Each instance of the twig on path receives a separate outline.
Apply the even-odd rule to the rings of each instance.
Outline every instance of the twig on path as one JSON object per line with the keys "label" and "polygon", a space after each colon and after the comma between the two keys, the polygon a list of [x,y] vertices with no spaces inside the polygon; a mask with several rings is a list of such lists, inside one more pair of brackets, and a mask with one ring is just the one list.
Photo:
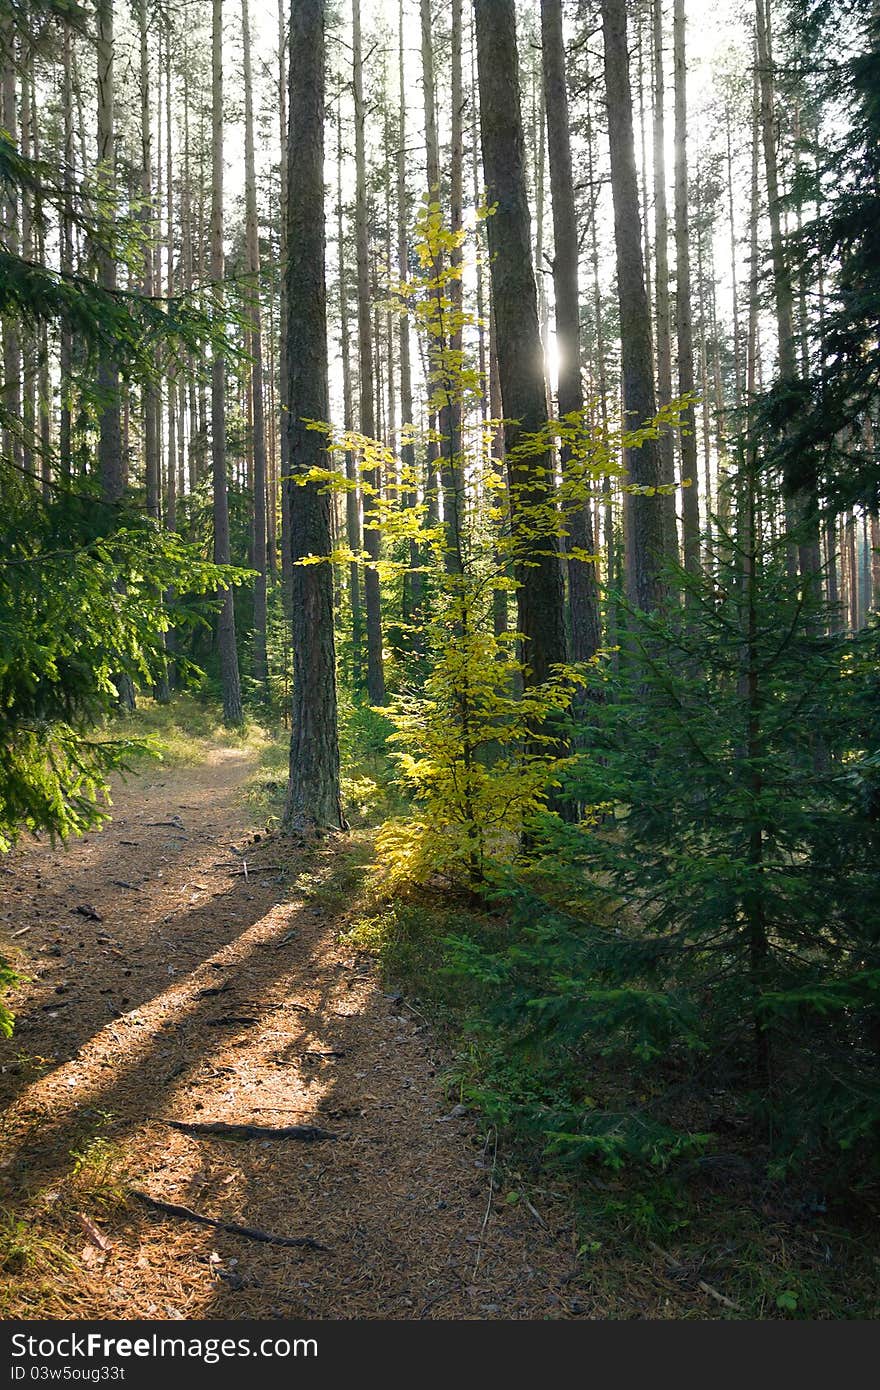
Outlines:
{"label": "twig on path", "polygon": [[167,1215],[191,1221],[260,1242],[290,1247],[296,1247],[328,1252],[330,1248],[313,1239],[308,1237],[291,1237],[279,1235],[231,1222],[226,1222],[206,1216],[182,1205],[165,1202],[133,1188],[129,1194],[152,1209]]}
{"label": "twig on path", "polygon": [[456,1292],[457,1286],[453,1284],[442,1289],[431,1297],[423,1306],[419,1314],[419,1319],[425,1319],[429,1311],[439,1302],[446,1298],[451,1294]]}
{"label": "twig on path", "polygon": [[306,1106],[294,1107],[262,1106],[256,1106],[252,1108],[258,1112],[269,1112],[279,1114],[302,1114],[310,1108]]}
{"label": "twig on path", "polygon": [[544,1229],[548,1229],[546,1222],[537,1209],[528,1199],[525,1199],[525,1205],[530,1212]]}
{"label": "twig on path", "polygon": [[[742,1306],[728,1298],[704,1280],[697,1280],[697,1287],[724,1307],[739,1313],[743,1312]],[[650,1249],[660,1256],[671,1271],[682,1270],[684,1266],[656,1242],[649,1240],[647,1243]]]}
{"label": "twig on path", "polygon": [[[494,1134],[494,1146],[492,1167],[490,1176],[489,1193],[479,1236],[477,1252],[473,1273],[471,1277],[472,1282],[476,1277],[482,1253],[483,1241],[491,1210],[491,1204],[495,1189],[495,1175],[497,1163],[497,1146],[498,1140],[497,1127],[493,1126],[490,1133]],[[489,1139],[488,1134],[484,1149],[484,1155],[488,1148]]]}
{"label": "twig on path", "polygon": [[337,1139],[337,1134],[312,1125],[300,1125],[276,1127],[221,1122],[186,1122],[170,1119],[160,1119],[160,1123],[179,1131],[195,1135],[207,1135],[246,1140],[257,1139],[301,1140],[307,1142]]}
{"label": "twig on path", "polygon": [[298,929],[294,928],[286,933],[273,947],[275,951],[280,950],[298,937],[299,933]]}
{"label": "twig on path", "polygon": [[697,1285],[702,1291],[730,1310],[741,1313],[743,1312],[741,1305],[723,1295],[705,1281],[700,1280]]}

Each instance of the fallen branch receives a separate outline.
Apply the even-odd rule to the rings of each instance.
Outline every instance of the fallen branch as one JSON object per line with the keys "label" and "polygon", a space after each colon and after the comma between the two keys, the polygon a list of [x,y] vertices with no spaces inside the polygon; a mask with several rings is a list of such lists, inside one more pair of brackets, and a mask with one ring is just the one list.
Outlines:
{"label": "fallen branch", "polygon": [[[735,1312],[742,1313],[743,1309],[739,1304],[724,1295],[704,1280],[698,1279],[696,1282],[699,1289],[723,1306]],[[662,1258],[671,1272],[685,1271],[687,1267],[683,1265],[673,1256],[654,1241],[647,1240],[648,1247]]]}
{"label": "fallen branch", "polygon": [[231,1222],[226,1222],[206,1216],[182,1205],[164,1202],[139,1190],[132,1189],[129,1194],[150,1208],[169,1216],[173,1216],[257,1241],[281,1246],[305,1248],[326,1252],[330,1248],[309,1237],[291,1237],[279,1235]]}
{"label": "fallen branch", "polygon": [[476,1258],[471,1279],[472,1284],[476,1278],[482,1254],[483,1242],[491,1211],[493,1198],[495,1190],[495,1176],[497,1164],[497,1156],[498,1138],[497,1129],[494,1125],[487,1135],[483,1151],[483,1157],[487,1153],[489,1142],[489,1134],[494,1132],[494,1146],[492,1166],[490,1176],[489,1190],[486,1207],[479,1235]]}
{"label": "fallen branch", "polygon": [[299,1140],[307,1142],[337,1139],[336,1134],[311,1125],[297,1125],[282,1127],[277,1127],[219,1122],[185,1122],[163,1118],[160,1122],[179,1131],[195,1135],[209,1135],[247,1140],[254,1139],[262,1139]]}
{"label": "fallen branch", "polygon": [[711,1286],[706,1281],[700,1280],[697,1285],[702,1291],[714,1299],[723,1306],[731,1310],[739,1313],[743,1312],[742,1306],[730,1299]]}
{"label": "fallen branch", "polygon": [[298,929],[294,928],[286,933],[278,942],[274,944],[274,950],[278,951],[288,944],[293,940],[297,939],[299,935]]}

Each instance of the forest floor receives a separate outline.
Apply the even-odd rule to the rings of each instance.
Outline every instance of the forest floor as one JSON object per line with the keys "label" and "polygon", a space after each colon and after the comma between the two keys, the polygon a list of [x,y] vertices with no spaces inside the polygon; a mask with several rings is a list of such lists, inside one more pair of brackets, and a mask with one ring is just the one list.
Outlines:
{"label": "forest floor", "polygon": [[[552,1202],[542,1210],[507,1204],[493,1188],[493,1157],[470,1114],[460,1114],[443,1093],[437,1042],[425,1020],[399,997],[384,993],[374,960],[347,947],[343,935],[357,901],[359,871],[344,836],[298,850],[264,833],[242,790],[258,771],[253,748],[213,745],[197,765],[151,767],[114,788],[112,820],[104,830],[62,848],[30,840],[0,867],[2,937],[20,948],[16,964],[31,979],[11,1001],[17,1015],[15,1035],[0,1051],[0,1209],[0,1316],[59,1318],[549,1318],[607,1315],[576,1292],[576,1242],[570,1209]],[[195,1135],[168,1127],[169,1120],[273,1126],[314,1125],[336,1137],[312,1141]],[[224,1221],[317,1242],[326,1249],[283,1247],[148,1209],[133,1191]]]}
{"label": "forest floor", "polygon": [[[377,907],[363,883],[373,848],[370,827],[302,845],[271,832],[287,759],[282,739],[220,735],[187,709],[181,725],[163,714],[155,726],[167,755],[114,785],[112,819],[104,829],[63,847],[27,839],[0,864],[0,948],[25,978],[9,1001],[17,1016],[13,1038],[0,1041],[0,1318],[319,1318],[456,1319],[671,1318],[876,1315],[877,1240],[747,1188],[692,1196],[676,1191],[670,1223],[655,1192],[623,1174],[586,1179],[579,1192],[510,1147],[479,1115],[456,1103],[466,1041],[420,996],[417,971],[409,987],[384,973],[382,959],[365,947],[363,927]],[[311,1125],[333,1137],[312,1139],[191,1133],[173,1126],[216,1123],[275,1128]],[[226,1223],[315,1244],[278,1245],[150,1207],[139,1194]]]}

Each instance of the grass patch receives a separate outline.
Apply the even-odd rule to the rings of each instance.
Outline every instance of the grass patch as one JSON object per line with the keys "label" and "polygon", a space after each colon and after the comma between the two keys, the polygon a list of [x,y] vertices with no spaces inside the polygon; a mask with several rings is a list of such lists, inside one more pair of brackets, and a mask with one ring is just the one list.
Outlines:
{"label": "grass patch", "polygon": [[136,711],[116,714],[104,731],[117,737],[121,734],[145,742],[147,753],[173,765],[192,766],[202,762],[210,751],[218,745],[262,751],[271,741],[270,733],[249,717],[240,729],[230,728],[223,723],[218,708],[188,693],[181,693],[168,704],[161,704],[150,698],[139,697]]}

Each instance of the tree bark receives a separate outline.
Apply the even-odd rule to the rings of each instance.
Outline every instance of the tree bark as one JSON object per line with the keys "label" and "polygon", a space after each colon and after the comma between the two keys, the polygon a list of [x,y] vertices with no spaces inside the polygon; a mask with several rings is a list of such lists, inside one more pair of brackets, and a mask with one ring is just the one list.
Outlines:
{"label": "tree bark", "polygon": [[[573,185],[562,7],[561,0],[541,0],[543,78],[554,236],[553,268],[558,369],[558,412],[561,417],[583,414],[584,404],[581,376],[580,315],[578,272],[579,247]],[[573,660],[588,661],[601,645],[595,565],[576,558],[568,558],[571,649]],[[591,516],[586,500],[569,517],[569,534],[572,545],[591,554],[595,549]],[[570,447],[563,445],[560,461],[564,469],[571,458]]]}
{"label": "tree bark", "polygon": [[[771,47],[769,0],[756,0],[756,38],[760,96],[761,127],[771,238],[771,254],[778,343],[778,367],[781,388],[791,387],[797,380],[798,372],[794,326],[794,304],[791,271],[785,251],[782,227],[775,124],[775,104]],[[797,562],[802,578],[806,580],[818,575],[820,568],[817,481],[813,465],[807,465],[801,459],[801,466],[808,466],[807,475],[794,479],[790,475],[783,480],[793,493],[797,485],[799,496],[787,509],[787,524],[797,532]]]}
{"label": "tree bark", "polygon": [[[657,414],[653,377],[650,315],[643,267],[633,128],[632,101],[629,73],[625,0],[602,0],[602,19],[619,305],[620,309],[623,403],[626,429],[637,428]],[[624,492],[624,516],[627,592],[633,606],[646,612],[657,608],[665,595],[660,573],[664,555],[663,511],[656,496]],[[629,483],[639,488],[657,488],[663,477],[658,441],[648,439],[639,449],[626,449],[625,460]]]}
{"label": "tree bark", "polygon": [[566,656],[562,582],[558,538],[550,524],[536,525],[530,509],[552,505],[553,487],[552,455],[549,450],[525,456],[510,453],[547,424],[547,408],[535,278],[532,264],[530,219],[526,190],[514,0],[475,0],[475,10],[484,175],[487,205],[497,207],[487,224],[490,254],[500,387],[505,420],[505,439],[516,562],[519,629],[524,639],[525,683],[541,683]]}
{"label": "tree bark", "polygon": [[[291,570],[288,504],[288,491],[285,480],[289,472],[289,461],[287,456],[288,432],[286,423],[288,374],[286,360],[287,322],[286,289],[286,277],[282,274],[280,278],[279,297],[279,397],[281,426],[279,434],[279,460],[280,478],[282,607],[289,620],[292,616],[291,609],[292,576]],[[280,164],[281,221],[279,245],[281,266],[285,266],[287,255],[287,232],[286,223],[289,131],[287,101],[289,74],[289,36],[285,32],[285,0],[278,0],[278,99],[281,155]]]}
{"label": "tree bark", "polygon": [[[672,365],[668,243],[668,218],[665,141],[665,90],[663,56],[662,0],[653,0],[653,124],[656,357],[658,394],[657,403],[661,408],[672,401]],[[679,553],[675,493],[671,491],[662,498],[665,550],[670,559],[678,561]],[[673,431],[666,430],[659,441],[663,485],[673,488],[675,479],[675,445]]]}
{"label": "tree bark", "polygon": [[[75,172],[72,75],[73,63],[73,36],[71,26],[68,22],[64,27],[62,55],[63,195],[60,236],[60,265],[62,276],[72,276],[74,265],[73,216],[73,187]],[[62,477],[69,478],[72,471],[72,415],[71,406],[73,342],[70,326],[63,322],[59,334],[59,380],[60,399],[59,418],[59,463]]]}
{"label": "tree bark", "polygon": [[[359,403],[360,432],[369,439],[376,437],[370,301],[369,234],[366,179],[365,128],[366,111],[363,90],[360,0],[352,0],[354,102],[355,112],[356,196],[355,215],[358,317]],[[380,481],[378,468],[363,472],[364,494],[364,547],[369,558],[364,575],[367,648],[367,690],[371,703],[381,705],[385,700],[380,583],[376,563],[380,556],[381,536],[376,517]]]}
{"label": "tree bark", "polygon": [[[676,311],[676,328],[678,359],[678,391],[680,398],[694,393],[694,361],[689,231],[685,22],[684,0],[674,0],[673,24],[674,42],[675,178]],[[698,457],[693,403],[683,409],[681,436],[683,539],[684,568],[691,574],[698,574],[701,568]]]}
{"label": "tree bark", "polygon": [[[18,466],[22,466],[23,458],[20,430],[22,409],[21,386],[21,347],[18,325],[8,317],[2,323],[3,367],[2,397],[4,406],[17,425],[3,430],[3,450]],[[12,139],[13,144],[18,144],[17,95],[15,56],[15,32],[11,19],[0,20],[5,30],[4,55],[0,72],[0,123]],[[20,231],[18,194],[14,184],[6,184],[2,199],[2,245],[12,256],[20,255]]]}
{"label": "tree bark", "polygon": [[[224,298],[223,287],[224,265],[223,229],[223,78],[222,55],[222,0],[212,0],[212,137],[211,224],[210,247],[211,279],[218,314],[222,314]],[[225,360],[222,349],[215,347],[211,364],[211,440],[213,491],[214,560],[221,565],[230,562],[230,538],[226,462],[225,417]],[[240,725],[243,719],[232,588],[227,588],[220,593],[222,602],[217,625],[217,640],[220,662],[224,716],[225,723],[233,726]]]}
{"label": "tree bark", "polygon": [[253,600],[252,661],[254,678],[264,689],[268,676],[266,642],[267,610],[266,500],[267,492],[267,466],[264,394],[259,235],[254,142],[253,94],[250,22],[248,0],[242,0],[242,23],[245,111],[245,188],[247,269],[250,281],[249,329],[250,334],[253,447],[253,509],[252,566],[256,573]]}
{"label": "tree bark", "polygon": [[[97,0],[97,162],[96,178],[100,187],[112,198],[115,193],[114,65],[113,0]],[[101,404],[98,449],[98,465],[103,498],[113,504],[121,499],[125,486],[121,441],[118,369],[112,359],[102,354],[98,364],[97,381]],[[116,288],[116,262],[111,250],[101,245],[98,249],[98,281],[102,288],[112,293]]]}
{"label": "tree bark", "polygon": [[[404,41],[405,25],[403,0],[399,0],[398,23],[398,96],[399,138],[396,173],[397,266],[400,283],[409,280],[407,166],[406,82],[404,58]],[[411,434],[407,438],[406,431],[414,426],[409,315],[404,311],[399,318],[399,361],[401,404],[401,422],[404,432],[400,448],[401,461],[406,475],[401,500],[404,509],[414,509],[417,503],[415,446]],[[402,611],[405,623],[411,623],[418,615],[423,598],[424,578],[420,570],[422,556],[416,538],[409,541],[409,568],[403,575]]]}
{"label": "tree bark", "polygon": [[328,468],[325,437],[306,422],[328,420],[326,295],[325,278],[324,143],[325,108],[324,0],[291,0],[287,231],[288,257],[286,269],[288,405],[289,508],[291,554],[293,662],[294,674],[290,770],[284,819],[287,829],[344,828],[340,789],[332,568],[328,557],[311,564],[299,563],[307,556],[329,557],[332,549],[330,495],[320,483],[297,484],[295,477],[313,467]]}
{"label": "tree bark", "polygon": [[[343,410],[343,426],[346,431],[354,430],[353,398],[351,374],[348,278],[345,249],[345,229],[343,211],[343,151],[341,99],[337,105],[337,240],[340,328],[342,360]],[[356,559],[349,563],[349,596],[353,654],[352,673],[355,684],[361,685],[362,641],[363,642],[360,573],[360,565]],[[349,549],[357,555],[361,548],[361,531],[359,497],[355,456],[353,450],[347,450],[345,456],[345,470],[348,486],[345,498],[346,510],[346,530]]]}
{"label": "tree bark", "polygon": [[[146,0],[138,0],[138,14],[140,49],[141,152],[141,217],[143,232],[143,293],[149,298],[155,293],[154,261],[152,138],[150,102],[150,82]],[[159,521],[161,514],[160,467],[158,420],[159,400],[155,382],[148,378],[142,385],[142,401],[147,514]]]}

